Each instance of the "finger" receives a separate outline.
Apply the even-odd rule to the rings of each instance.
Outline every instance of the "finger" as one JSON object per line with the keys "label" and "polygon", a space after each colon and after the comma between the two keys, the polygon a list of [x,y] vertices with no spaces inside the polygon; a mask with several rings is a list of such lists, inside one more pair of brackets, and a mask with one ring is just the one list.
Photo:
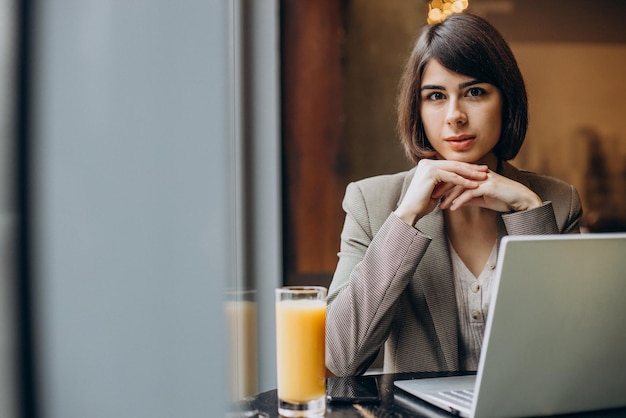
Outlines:
{"label": "finger", "polygon": [[436,185],[431,195],[431,198],[436,199],[438,199],[445,195],[446,193],[455,187],[457,187],[453,184],[444,182],[442,182]]}
{"label": "finger", "polygon": [[466,205],[474,205],[483,206],[484,202],[484,192],[479,188],[474,189],[465,189],[449,202],[449,210],[455,210]]}
{"label": "finger", "polygon": [[439,205],[441,209],[445,209],[449,208],[452,204],[466,189],[462,187],[456,186],[450,190],[444,197],[441,201]]}
{"label": "finger", "polygon": [[428,164],[432,164],[437,165],[451,167],[457,167],[457,169],[465,169],[467,168],[475,170],[484,171],[489,171],[489,167],[485,164],[478,164],[460,161],[440,159],[438,160],[428,160]]}
{"label": "finger", "polygon": [[458,197],[453,201],[448,210],[455,210],[464,206],[478,206],[498,212],[506,212],[510,210],[510,206],[505,202],[497,198],[488,196],[482,189],[479,194],[476,189],[474,190],[466,190]]}
{"label": "finger", "polygon": [[443,170],[439,174],[440,180],[446,183],[450,183],[456,186],[459,186],[467,188],[474,188],[478,187],[479,183],[477,181],[478,179],[475,180],[456,173]]}
{"label": "finger", "polygon": [[482,196],[475,197],[464,197],[461,199],[458,198],[452,202],[449,209],[451,210],[455,210],[461,207],[466,206],[475,206],[486,207],[484,197]]}
{"label": "finger", "polygon": [[433,183],[433,187],[442,182],[451,183],[455,185],[471,188],[477,187],[477,185],[471,182],[483,181],[488,178],[488,167],[484,165],[477,165],[463,162],[443,160],[421,160],[418,164],[418,169],[415,174],[414,178],[430,179]]}
{"label": "finger", "polygon": [[489,172],[488,166],[484,165],[479,165],[455,161],[442,161],[442,168],[448,171],[453,172],[463,177],[470,179],[480,180],[484,180],[487,176]]}

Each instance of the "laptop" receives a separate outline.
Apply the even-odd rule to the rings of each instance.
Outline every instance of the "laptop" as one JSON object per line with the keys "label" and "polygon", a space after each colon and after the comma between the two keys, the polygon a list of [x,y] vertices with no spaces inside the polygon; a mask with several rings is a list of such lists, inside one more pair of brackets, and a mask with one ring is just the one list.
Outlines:
{"label": "laptop", "polygon": [[405,407],[408,399],[418,409],[424,410],[425,401],[454,414],[466,417],[515,417],[552,415],[614,408],[626,406],[626,233],[606,234],[547,235],[543,236],[506,236],[501,241],[491,303],[477,373],[473,375],[395,381],[397,397],[402,397]]}

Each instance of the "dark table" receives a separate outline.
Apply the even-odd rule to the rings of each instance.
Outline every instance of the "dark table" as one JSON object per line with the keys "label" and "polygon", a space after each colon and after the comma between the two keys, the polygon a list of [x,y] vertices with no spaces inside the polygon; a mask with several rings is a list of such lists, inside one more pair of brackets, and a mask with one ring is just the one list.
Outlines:
{"label": "dark table", "polygon": [[[381,397],[381,402],[372,404],[340,404],[328,403],[325,417],[356,417],[369,418],[378,417],[382,418],[403,417],[444,417],[449,418],[454,416],[424,402],[418,401],[413,402],[414,407],[410,409],[405,408],[398,399],[394,398],[394,392],[402,392],[393,385],[394,380],[459,375],[448,373],[402,373],[400,374],[387,374],[375,375],[379,385]],[[277,390],[270,390],[240,402],[236,408],[242,411],[260,411],[260,416],[279,417],[277,409]],[[626,417],[626,408],[566,415],[570,417]],[[419,410],[414,410],[416,404]],[[242,414],[232,416],[246,416]]]}

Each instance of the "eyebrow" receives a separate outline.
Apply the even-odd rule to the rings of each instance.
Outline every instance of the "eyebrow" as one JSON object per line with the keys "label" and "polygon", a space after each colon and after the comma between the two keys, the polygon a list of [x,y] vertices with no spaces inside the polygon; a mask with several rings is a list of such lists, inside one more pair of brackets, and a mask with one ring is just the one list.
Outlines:
{"label": "eyebrow", "polygon": [[[459,85],[459,88],[462,89],[475,85],[485,83],[479,80],[470,80]],[[425,85],[420,88],[421,91],[428,90],[446,90],[443,86],[435,85]]]}

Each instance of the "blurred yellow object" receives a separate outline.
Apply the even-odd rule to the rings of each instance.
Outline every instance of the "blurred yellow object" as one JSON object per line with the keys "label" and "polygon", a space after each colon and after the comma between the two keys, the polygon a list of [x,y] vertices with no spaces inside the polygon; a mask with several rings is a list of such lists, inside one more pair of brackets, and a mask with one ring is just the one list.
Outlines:
{"label": "blurred yellow object", "polygon": [[428,24],[435,24],[441,22],[454,13],[463,13],[469,6],[469,0],[431,0],[429,3],[429,11],[427,19]]}

